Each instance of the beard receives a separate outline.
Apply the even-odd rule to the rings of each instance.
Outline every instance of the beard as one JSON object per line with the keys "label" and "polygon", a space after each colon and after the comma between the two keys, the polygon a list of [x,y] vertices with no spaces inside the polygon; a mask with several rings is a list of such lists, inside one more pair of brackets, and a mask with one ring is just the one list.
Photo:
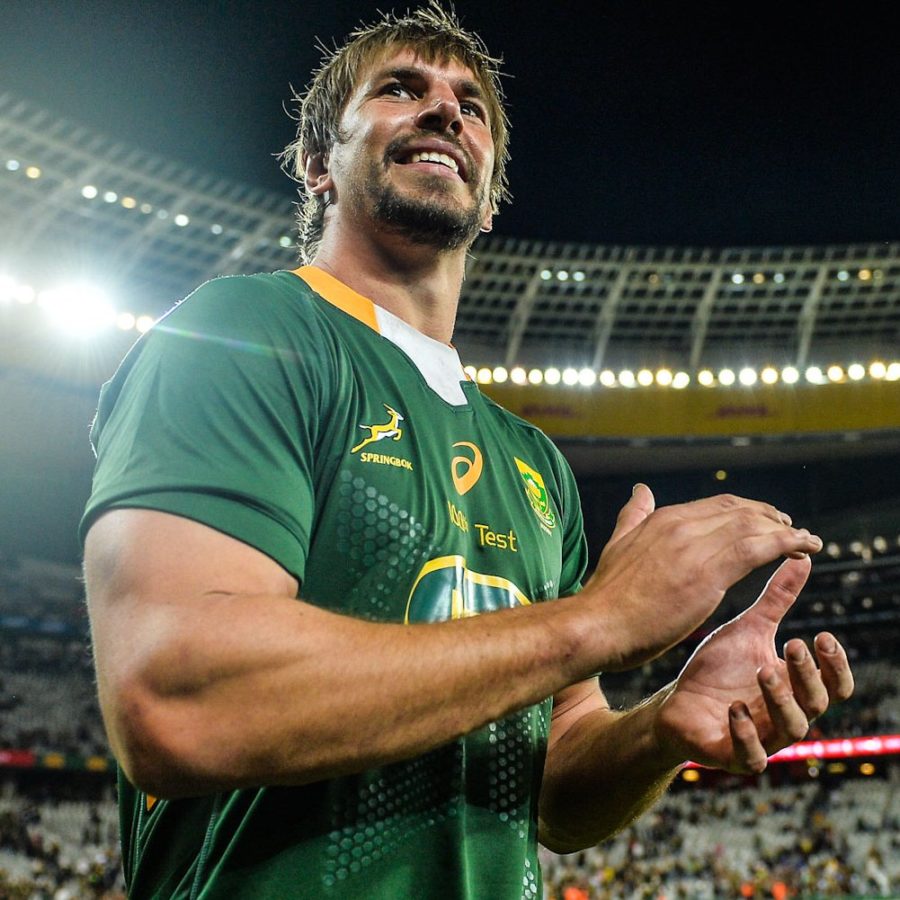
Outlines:
{"label": "beard", "polygon": [[436,175],[423,178],[424,194],[417,196],[406,196],[385,180],[382,169],[373,162],[367,182],[375,220],[390,233],[400,236],[415,244],[432,247],[437,251],[452,251],[471,245],[480,232],[483,220],[487,187],[482,188],[469,208],[461,208],[452,200],[447,179]]}

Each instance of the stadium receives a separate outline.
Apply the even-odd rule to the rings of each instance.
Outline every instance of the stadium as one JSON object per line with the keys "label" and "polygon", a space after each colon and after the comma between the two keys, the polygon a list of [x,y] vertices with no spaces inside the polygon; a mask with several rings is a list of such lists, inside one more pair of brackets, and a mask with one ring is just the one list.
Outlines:
{"label": "stadium", "polygon": [[[618,836],[593,850],[561,856],[542,850],[544,897],[559,900],[591,898],[900,897],[900,557],[900,242],[887,240],[836,243],[715,245],[574,242],[505,235],[479,238],[469,257],[454,338],[469,375],[491,399],[540,427],[562,449],[578,480],[591,559],[596,560],[635,481],[647,481],[661,506],[724,492],[767,499],[825,539],[810,580],[779,634],[779,642],[831,630],[848,650],[857,682],[854,697],[817,719],[805,740],[778,753],[760,776],[734,776],[692,765],[682,770],[665,798]],[[0,413],[2,420],[0,499],[0,898],[124,898],[112,760],[97,703],[75,528],[90,490],[93,459],[87,437],[100,389],[127,350],[175,303],[209,278],[294,268],[297,263],[291,193],[243,182],[124,141],[10,91],[0,83]],[[628,708],[673,679],[705,636],[751,603],[772,569],[743,580],[701,630],[661,658],[635,671],[603,678],[614,707]]]}

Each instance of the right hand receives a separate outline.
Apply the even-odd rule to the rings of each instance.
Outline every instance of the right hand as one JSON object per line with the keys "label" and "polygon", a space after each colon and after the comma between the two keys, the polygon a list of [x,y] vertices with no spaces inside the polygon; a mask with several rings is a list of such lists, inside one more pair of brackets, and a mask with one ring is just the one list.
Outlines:
{"label": "right hand", "polygon": [[720,604],[728,588],[755,569],[782,556],[799,558],[822,549],[821,539],[805,530],[792,528],[790,517],[768,504],[727,494],[658,509],[648,486],[639,484],[619,515],[614,533],[602,552],[597,569],[583,590],[582,597],[595,606],[608,649],[612,637],[618,650],[611,665],[607,657],[604,667],[608,672],[629,669],[657,657],[696,629]]}

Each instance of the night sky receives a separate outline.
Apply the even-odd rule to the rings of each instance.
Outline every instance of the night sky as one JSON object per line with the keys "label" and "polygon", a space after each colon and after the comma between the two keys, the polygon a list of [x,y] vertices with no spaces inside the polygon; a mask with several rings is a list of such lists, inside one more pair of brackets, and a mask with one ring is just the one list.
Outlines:
{"label": "night sky", "polygon": [[[511,180],[515,201],[495,222],[495,234],[608,244],[767,245],[885,241],[900,238],[900,62],[890,4],[643,2],[568,3],[459,0],[457,10],[506,60],[506,85],[513,124]],[[316,60],[315,39],[339,38],[378,7],[405,9],[380,0],[324,3],[95,0],[8,0],[0,5],[0,88],[128,144],[248,183],[284,193],[287,205],[294,190],[273,157],[292,136],[292,124],[282,109],[294,86],[303,87]]]}

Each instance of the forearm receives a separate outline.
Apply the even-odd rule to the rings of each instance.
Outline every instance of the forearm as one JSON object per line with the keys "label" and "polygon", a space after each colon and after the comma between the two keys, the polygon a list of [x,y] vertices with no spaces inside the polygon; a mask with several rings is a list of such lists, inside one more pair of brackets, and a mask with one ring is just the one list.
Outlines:
{"label": "forearm", "polygon": [[639,706],[627,712],[597,709],[581,717],[553,744],[546,761],[540,801],[540,841],[554,852],[566,853],[593,846],[614,834],[639,816],[661,796],[678,770],[681,761],[666,753],[656,740],[653,724],[658,707],[671,687],[664,689]]}
{"label": "forearm", "polygon": [[475,619],[413,626],[373,623],[334,614],[299,601],[273,596],[217,595],[159,604],[119,602],[116,622],[107,619],[104,627],[114,634],[140,634],[140,641],[97,644],[101,700],[114,749],[130,776],[152,793],[174,796],[259,784],[297,784],[364,769],[422,753],[547,696],[585,675],[584,667],[595,664],[577,647],[585,620],[578,598],[484,615]]}

